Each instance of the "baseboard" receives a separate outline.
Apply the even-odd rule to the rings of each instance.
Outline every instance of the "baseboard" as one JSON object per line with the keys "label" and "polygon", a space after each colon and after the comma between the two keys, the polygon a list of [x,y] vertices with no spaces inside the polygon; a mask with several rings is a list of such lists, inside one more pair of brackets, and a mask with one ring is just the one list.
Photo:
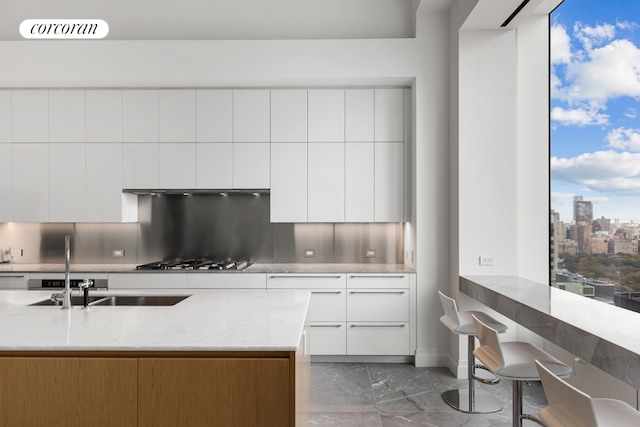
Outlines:
{"label": "baseboard", "polygon": [[437,352],[429,351],[425,349],[419,349],[416,351],[415,362],[415,367],[449,367],[448,355],[443,352]]}
{"label": "baseboard", "polygon": [[414,364],[414,356],[357,356],[335,355],[311,355],[311,362],[324,363],[336,362],[337,363],[403,363]]}

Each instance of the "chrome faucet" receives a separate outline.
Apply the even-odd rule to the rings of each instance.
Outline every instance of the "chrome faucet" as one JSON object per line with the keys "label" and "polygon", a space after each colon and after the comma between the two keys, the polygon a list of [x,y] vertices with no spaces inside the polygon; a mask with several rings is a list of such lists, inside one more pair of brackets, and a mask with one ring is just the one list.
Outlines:
{"label": "chrome faucet", "polygon": [[71,298],[70,275],[70,236],[66,234],[65,239],[65,287],[63,293],[63,301],[62,310],[71,309]]}

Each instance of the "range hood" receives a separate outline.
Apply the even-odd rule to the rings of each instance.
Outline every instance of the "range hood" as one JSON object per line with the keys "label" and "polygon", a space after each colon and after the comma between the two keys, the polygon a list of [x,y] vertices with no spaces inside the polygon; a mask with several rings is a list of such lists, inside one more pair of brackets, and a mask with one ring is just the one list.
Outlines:
{"label": "range hood", "polygon": [[251,195],[256,196],[261,195],[270,194],[270,189],[122,189],[123,193],[126,193],[138,195],[178,195],[182,196],[197,195],[217,195],[221,196],[240,195]]}

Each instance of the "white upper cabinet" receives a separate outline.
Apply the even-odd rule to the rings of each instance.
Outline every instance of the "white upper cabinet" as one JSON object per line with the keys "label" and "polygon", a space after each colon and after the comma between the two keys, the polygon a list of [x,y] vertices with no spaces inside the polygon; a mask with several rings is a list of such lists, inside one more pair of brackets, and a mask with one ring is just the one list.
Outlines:
{"label": "white upper cabinet", "polygon": [[271,168],[270,221],[276,223],[284,223],[307,222],[307,144],[291,143],[271,143]]}
{"label": "white upper cabinet", "polygon": [[196,142],[196,94],[195,90],[162,90],[158,92],[159,104],[159,142]]}
{"label": "white upper cabinet", "polygon": [[374,141],[374,89],[349,89],[345,91],[345,140],[348,142],[370,142]]}
{"label": "white upper cabinet", "polygon": [[233,138],[234,142],[270,142],[270,94],[269,90],[258,89],[260,90],[233,90]]}
{"label": "white upper cabinet", "polygon": [[168,189],[190,189],[196,187],[195,143],[159,143],[159,188]]}
{"label": "white upper cabinet", "polygon": [[123,154],[122,156],[123,178],[122,180],[124,189],[154,189],[159,188],[159,143],[127,143],[122,145]]}
{"label": "white upper cabinet", "polygon": [[404,142],[404,89],[399,88],[395,89],[375,89],[375,142]]}
{"label": "white upper cabinet", "polygon": [[11,169],[12,171],[11,162],[12,157],[11,154],[11,145],[9,144],[0,142],[0,222],[6,222],[11,221]]}
{"label": "white upper cabinet", "polygon": [[344,172],[345,168],[344,157],[344,143],[308,143],[308,222],[344,222],[345,218],[344,205],[345,187]]}
{"label": "white upper cabinet", "polygon": [[47,143],[12,144],[11,190],[12,222],[47,222],[49,215],[48,210],[49,204],[48,187],[49,148]]}
{"label": "white upper cabinet", "polygon": [[319,89],[308,91],[308,142],[343,142],[345,137],[345,91],[340,89]]}
{"label": "white upper cabinet", "polygon": [[400,143],[384,143],[375,143],[375,222],[403,222],[405,217],[404,206],[404,144]]}
{"label": "white upper cabinet", "polygon": [[86,152],[86,198],[85,217],[87,222],[122,222],[122,203],[123,199],[122,186],[122,143],[101,143],[87,144],[85,148]]}
{"label": "white upper cabinet", "polygon": [[374,183],[375,179],[374,164],[374,142],[365,143],[345,143],[345,222],[374,222]]}
{"label": "white upper cabinet", "polygon": [[224,143],[233,141],[233,90],[197,90],[196,95],[196,138],[197,142],[219,142]]}
{"label": "white upper cabinet", "polygon": [[226,143],[196,143],[196,188],[203,189],[228,189],[233,188],[233,155],[234,147],[232,142]]}
{"label": "white upper cabinet", "polygon": [[238,189],[265,189],[270,188],[270,144],[266,143],[237,143],[233,145],[234,154],[233,152],[233,188]]}
{"label": "white upper cabinet", "polygon": [[11,110],[11,91],[7,90],[0,90],[0,143],[6,143],[11,142],[11,119],[12,115]]}
{"label": "white upper cabinet", "polygon": [[46,90],[16,90],[12,91],[11,102],[12,106],[11,111],[12,142],[49,142],[49,105],[48,98],[50,93]]}
{"label": "white upper cabinet", "polygon": [[307,90],[271,90],[271,142],[307,142]]}
{"label": "white upper cabinet", "polygon": [[106,143],[115,142],[121,142],[123,138],[122,96],[122,91],[118,90],[87,90],[85,95],[86,109],[86,142],[102,142]]}
{"label": "white upper cabinet", "polygon": [[123,142],[159,142],[159,121],[158,106],[159,102],[157,90],[124,90],[122,93],[122,104]]}
{"label": "white upper cabinet", "polygon": [[58,143],[85,142],[85,90],[49,90],[49,142]]}
{"label": "white upper cabinet", "polygon": [[69,143],[49,143],[48,188],[49,211],[48,216],[48,222],[85,222],[85,144]]}

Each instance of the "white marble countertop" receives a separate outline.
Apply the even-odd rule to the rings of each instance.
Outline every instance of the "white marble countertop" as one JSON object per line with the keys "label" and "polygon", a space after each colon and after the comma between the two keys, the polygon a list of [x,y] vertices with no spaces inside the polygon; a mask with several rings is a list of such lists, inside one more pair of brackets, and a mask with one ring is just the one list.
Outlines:
{"label": "white marble countertop", "polygon": [[67,311],[55,306],[29,306],[27,305],[50,297],[51,291],[4,291],[0,293],[0,351],[31,351],[38,350],[61,351],[296,351],[304,328],[310,296],[309,292],[297,291],[288,292],[192,290],[186,291],[126,291],[92,292],[92,295],[105,294],[165,295],[170,294],[192,295],[176,305],[163,307],[95,306],[87,311],[78,306]]}
{"label": "white marble countertop", "polygon": [[640,389],[640,313],[628,310],[597,301],[540,283],[513,276],[460,276],[460,290],[475,299],[568,351],[586,361],[635,387]]}
{"label": "white marble countertop", "polygon": [[[415,273],[414,269],[402,264],[371,264],[349,263],[257,263],[248,267],[244,272],[259,273],[320,273]],[[210,274],[220,272],[217,270],[136,270],[136,264],[81,264],[71,263],[70,271],[76,273],[129,273],[133,272],[146,273],[206,273]],[[0,273],[64,273],[64,264],[27,264],[11,263],[9,264],[0,264]],[[228,270],[227,273],[242,273],[242,271]]]}

